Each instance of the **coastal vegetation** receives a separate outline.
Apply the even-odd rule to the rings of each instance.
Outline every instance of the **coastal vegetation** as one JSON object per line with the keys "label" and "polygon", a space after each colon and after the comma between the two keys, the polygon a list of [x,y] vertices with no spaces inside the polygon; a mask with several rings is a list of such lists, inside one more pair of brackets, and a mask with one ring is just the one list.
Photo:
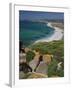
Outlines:
{"label": "coastal vegetation", "polygon": [[64,44],[63,40],[57,40],[59,41],[46,42],[41,42],[30,45],[29,48],[33,49],[31,50],[36,50],[40,52],[38,53],[45,54],[52,54],[57,61],[62,61],[63,63],[64,57]]}
{"label": "coastal vegetation", "polygon": [[57,70],[58,61],[54,59],[53,60],[48,66],[48,77],[57,77],[55,76],[60,77],[64,77],[64,68],[62,66],[60,70]]}
{"label": "coastal vegetation", "polygon": [[[31,50],[27,52],[26,55],[26,59],[27,63],[31,62],[34,58],[35,57],[35,53],[33,52],[34,50],[38,52],[39,52],[40,55],[48,55],[46,54],[50,55],[53,55],[53,57],[50,63],[48,64],[46,65],[48,65],[47,72],[47,76],[43,75],[43,76],[40,74],[30,72],[26,73],[20,72],[20,77],[21,79],[32,78],[39,78],[54,77],[63,77],[64,75],[64,44],[63,40],[59,40],[57,41],[47,42],[43,42],[35,43],[29,46],[28,48]],[[56,69],[58,68],[58,64],[61,62],[62,62],[61,67],[60,69]]]}
{"label": "coastal vegetation", "polygon": [[[53,40],[49,42],[44,42],[46,41],[40,42],[41,41],[33,43],[32,43],[28,45],[27,46],[26,48],[25,46],[23,50],[21,43],[20,45],[21,47],[20,52],[21,50],[21,52],[26,54],[26,63],[28,63],[28,64],[34,60],[34,57],[36,57],[36,53],[34,51],[38,52],[40,54],[37,56],[42,55],[42,56],[46,55],[45,58],[47,55],[52,58],[50,59],[52,60],[47,59],[50,60],[46,62],[50,62],[49,61],[51,62],[46,64],[48,65],[47,68],[47,77],[63,77],[64,75],[64,39],[63,38],[60,40]],[[22,74],[20,71],[20,77],[21,79],[32,78],[41,78],[46,76],[37,75],[39,74],[36,73],[28,72],[26,73],[22,72]],[[60,27],[60,25],[58,24],[53,23],[52,27],[53,26]],[[60,69],[58,69],[58,64],[61,63],[60,65]],[[63,26],[60,28],[63,29]],[[34,65],[36,64],[34,63],[33,63]],[[28,50],[25,49],[27,48]],[[44,57],[43,59],[45,59]],[[32,68],[31,66],[30,68]],[[54,57],[51,57],[52,56]]]}
{"label": "coastal vegetation", "polygon": [[33,59],[35,55],[36,54],[32,51],[28,51],[26,54],[26,59],[28,63],[32,60],[33,60]]}
{"label": "coastal vegetation", "polygon": [[[48,64],[48,74],[47,72],[48,76],[48,77],[52,77],[56,76],[59,77],[63,77],[64,75],[64,44],[63,40],[57,40],[59,41],[46,42],[42,42],[36,43],[32,45],[29,46],[29,48],[33,49],[31,50],[35,50],[40,51],[38,52],[42,55],[47,54],[53,55],[53,56],[52,60],[50,64]],[[59,62],[62,62],[61,69],[59,70],[57,70],[57,66]]]}

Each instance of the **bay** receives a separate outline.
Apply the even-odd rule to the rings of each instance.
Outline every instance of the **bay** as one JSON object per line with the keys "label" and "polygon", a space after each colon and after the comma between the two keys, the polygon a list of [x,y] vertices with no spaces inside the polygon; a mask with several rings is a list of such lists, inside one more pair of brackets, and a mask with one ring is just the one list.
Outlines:
{"label": "bay", "polygon": [[26,46],[27,46],[33,43],[37,40],[42,39],[46,37],[51,37],[49,36],[53,35],[54,31],[54,28],[47,26],[47,23],[43,22],[27,21],[19,21],[19,41],[22,41],[25,47]]}

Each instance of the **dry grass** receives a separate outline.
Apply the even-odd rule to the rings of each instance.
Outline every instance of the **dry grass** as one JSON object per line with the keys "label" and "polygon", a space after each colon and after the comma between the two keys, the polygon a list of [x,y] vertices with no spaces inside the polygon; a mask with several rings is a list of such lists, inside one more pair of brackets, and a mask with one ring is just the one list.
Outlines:
{"label": "dry grass", "polygon": [[25,74],[22,72],[20,72],[19,75],[19,79],[27,79],[40,78],[47,78],[48,76],[40,73],[30,72],[26,74]]}

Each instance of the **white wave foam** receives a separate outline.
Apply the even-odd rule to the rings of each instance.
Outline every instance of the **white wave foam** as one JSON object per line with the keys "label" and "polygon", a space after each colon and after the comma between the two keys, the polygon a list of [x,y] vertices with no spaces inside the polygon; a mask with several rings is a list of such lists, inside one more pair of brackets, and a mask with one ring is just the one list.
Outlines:
{"label": "white wave foam", "polygon": [[49,38],[49,36],[39,40],[35,41],[35,43],[42,42],[49,42],[55,40],[61,40],[63,36],[63,30],[57,27],[52,26],[52,23],[47,23],[47,26],[49,26],[55,29],[53,35],[52,34]]}

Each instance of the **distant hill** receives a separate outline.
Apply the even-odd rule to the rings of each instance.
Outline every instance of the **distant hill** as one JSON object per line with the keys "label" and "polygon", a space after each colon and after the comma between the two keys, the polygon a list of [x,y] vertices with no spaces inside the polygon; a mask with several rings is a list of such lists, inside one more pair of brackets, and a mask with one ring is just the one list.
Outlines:
{"label": "distant hill", "polygon": [[44,22],[42,23],[51,22],[59,22],[57,23],[61,22],[59,23],[64,23],[64,20],[62,19],[35,19],[33,20],[20,20],[22,23],[22,21],[29,22]]}

